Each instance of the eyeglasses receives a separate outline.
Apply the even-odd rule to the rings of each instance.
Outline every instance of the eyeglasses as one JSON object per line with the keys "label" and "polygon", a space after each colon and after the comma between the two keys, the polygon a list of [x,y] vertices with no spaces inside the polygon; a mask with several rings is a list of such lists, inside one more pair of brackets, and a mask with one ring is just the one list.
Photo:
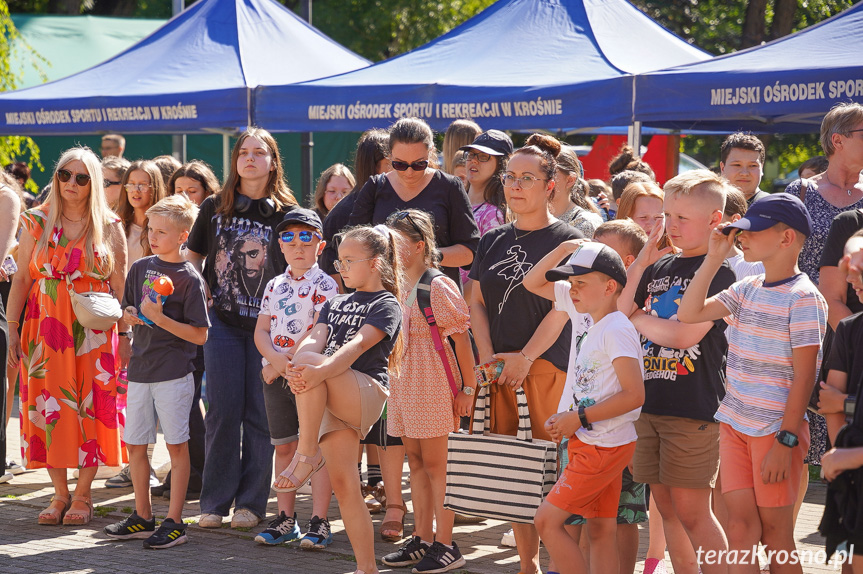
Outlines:
{"label": "eyeglasses", "polygon": [[394,214],[393,219],[395,221],[401,221],[407,219],[408,221],[420,237],[424,237],[425,235],[420,228],[413,219],[408,211],[401,211]]}
{"label": "eyeglasses", "polygon": [[409,167],[415,171],[424,171],[429,166],[429,161],[425,160],[415,161],[411,163],[406,162],[397,160],[391,160],[391,164],[393,168],[397,171],[406,171]]}
{"label": "eyeglasses", "polygon": [[84,186],[88,184],[91,179],[88,174],[84,174],[78,173],[74,174],[69,171],[64,169],[58,169],[57,172],[57,176],[60,182],[65,183],[71,179],[73,175],[75,176],[75,181],[76,185],[80,186]]}
{"label": "eyeglasses", "polygon": [[351,265],[357,262],[370,261],[376,258],[372,257],[370,258],[355,260],[338,260],[334,261],[334,267],[337,272],[341,273],[342,271],[346,272],[350,272]]}
{"label": "eyeglasses", "polygon": [[863,132],[863,128],[858,128],[860,129],[849,130],[845,133],[849,136],[857,132]]}
{"label": "eyeglasses", "polygon": [[312,232],[307,230],[297,232],[291,231],[282,231],[279,236],[279,237],[282,242],[289,243],[293,241],[296,235],[302,243],[310,243],[313,237],[315,237],[322,241],[322,235],[316,232]]}
{"label": "eyeglasses", "polygon": [[120,185],[121,181],[104,180],[104,183],[105,187],[110,187],[116,185]]}
{"label": "eyeglasses", "polygon": [[530,176],[524,176],[520,178],[516,178],[515,176],[509,174],[501,175],[501,180],[504,186],[508,188],[513,187],[517,182],[521,189],[527,190],[532,188],[536,181],[549,181],[546,179],[537,178]]}
{"label": "eyeglasses", "polygon": [[469,151],[465,150],[463,156],[466,163],[473,160],[483,163],[490,161],[492,156],[489,154]]}
{"label": "eyeglasses", "polygon": [[152,187],[152,184],[145,184],[141,183],[137,184],[131,184],[127,183],[124,187],[127,191],[137,191],[142,192]]}

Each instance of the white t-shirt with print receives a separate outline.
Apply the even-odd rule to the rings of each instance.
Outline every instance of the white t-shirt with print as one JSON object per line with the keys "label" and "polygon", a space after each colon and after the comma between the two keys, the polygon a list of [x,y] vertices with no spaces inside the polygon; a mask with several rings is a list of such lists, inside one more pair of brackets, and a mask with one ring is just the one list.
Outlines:
{"label": "white t-shirt with print", "polygon": [[[275,350],[286,355],[297,343],[302,336],[314,326],[314,318],[326,302],[338,294],[338,289],[335,281],[315,264],[301,278],[295,279],[290,275],[290,266],[284,273],[273,278],[265,287],[260,310],[261,315],[270,316],[270,338]],[[269,362],[263,357],[262,363],[265,367]]]}
{"label": "white t-shirt with print", "polygon": [[554,306],[555,310],[565,312],[569,315],[572,325],[572,334],[565,386],[559,404],[557,412],[564,412],[573,408],[574,369],[574,363],[578,354],[580,344],[588,329],[592,324],[592,319],[589,314],[578,313],[569,295],[570,285],[569,281],[558,281],[554,283],[555,301]]}

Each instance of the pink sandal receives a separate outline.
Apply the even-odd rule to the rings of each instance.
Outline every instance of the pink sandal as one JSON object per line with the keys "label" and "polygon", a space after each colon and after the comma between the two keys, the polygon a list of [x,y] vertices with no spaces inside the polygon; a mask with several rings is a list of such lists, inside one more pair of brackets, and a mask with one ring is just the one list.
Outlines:
{"label": "pink sandal", "polygon": [[[284,487],[278,487],[275,482],[272,487],[275,492],[294,492],[298,490],[310,480],[312,476],[324,466],[325,462],[319,446],[314,456],[310,457],[296,452],[291,462],[286,469],[279,474],[279,477],[287,478],[294,486]],[[309,465],[309,470],[304,477],[300,478],[293,474],[300,462]]]}

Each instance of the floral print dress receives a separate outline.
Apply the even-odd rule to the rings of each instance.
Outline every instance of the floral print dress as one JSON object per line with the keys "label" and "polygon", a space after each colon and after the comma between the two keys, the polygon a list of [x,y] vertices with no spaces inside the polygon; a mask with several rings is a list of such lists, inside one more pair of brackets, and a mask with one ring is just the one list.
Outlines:
{"label": "floral print dress", "polygon": [[[83,240],[69,240],[60,228],[54,228],[46,250],[41,254],[36,247],[28,267],[34,282],[28,295],[21,340],[24,355],[21,361],[21,439],[22,457],[27,468],[78,468],[104,465],[117,466],[121,459],[120,422],[117,409],[117,331],[95,331],[81,326],[74,315],[66,281],[68,274],[77,292],[95,291],[109,292],[108,275],[95,268],[86,270]],[[47,218],[42,206],[22,213],[23,228],[37,241],[42,235]]]}

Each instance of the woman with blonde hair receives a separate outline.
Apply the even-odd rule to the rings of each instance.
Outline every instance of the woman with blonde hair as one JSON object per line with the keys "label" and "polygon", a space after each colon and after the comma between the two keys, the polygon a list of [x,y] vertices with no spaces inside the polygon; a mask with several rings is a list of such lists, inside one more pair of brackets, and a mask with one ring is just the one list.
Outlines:
{"label": "woman with blonde hair", "polygon": [[452,122],[448,127],[445,133],[443,143],[443,171],[451,175],[455,175],[455,159],[463,147],[473,142],[482,131],[479,125],[474,121],[467,119],[459,119]]}
{"label": "woman with blonde hair", "polygon": [[338,163],[331,166],[322,172],[317,184],[311,207],[323,221],[336,204],[351,192],[356,185],[356,180],[350,170],[344,164]]}
{"label": "woman with blonde hair", "polygon": [[[21,365],[21,412],[31,414],[21,418],[21,440],[26,468],[47,468],[55,490],[50,506],[39,515],[39,524],[84,525],[92,519],[91,484],[99,465],[118,466],[121,458],[117,409],[117,370],[127,362],[130,350],[129,329],[120,319],[120,340],[115,326],[105,331],[92,330],[79,324],[67,285],[79,293],[95,291],[121,296],[125,285],[126,239],[119,220],[106,203],[100,161],[88,148],[77,147],[64,152],[56,165],[47,202],[22,214],[25,232],[21,234],[18,259],[22,268],[13,278],[8,310],[10,316],[17,318],[27,302],[21,338],[10,328],[8,364],[13,367]],[[69,468],[79,468],[79,478],[71,501],[66,473]]]}

